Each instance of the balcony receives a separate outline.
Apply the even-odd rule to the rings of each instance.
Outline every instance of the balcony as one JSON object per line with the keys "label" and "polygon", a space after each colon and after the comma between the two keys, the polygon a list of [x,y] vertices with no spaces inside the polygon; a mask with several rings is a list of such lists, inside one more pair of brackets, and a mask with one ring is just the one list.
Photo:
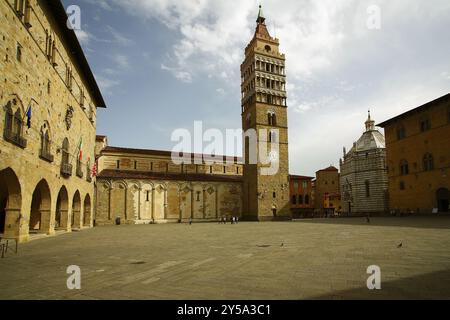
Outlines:
{"label": "balcony", "polygon": [[72,176],[73,167],[72,165],[67,163],[63,163],[61,166],[61,174],[66,177],[68,177]]}
{"label": "balcony", "polygon": [[54,156],[47,150],[42,149],[40,150],[40,154],[39,156],[41,159],[51,163],[54,161]]}
{"label": "balcony", "polygon": [[77,166],[76,170],[76,174],[79,178],[83,178],[83,172],[81,166]]}
{"label": "balcony", "polygon": [[5,131],[4,134],[4,139],[9,142],[23,149],[26,148],[27,144],[27,140],[20,134],[14,133],[10,131]]}

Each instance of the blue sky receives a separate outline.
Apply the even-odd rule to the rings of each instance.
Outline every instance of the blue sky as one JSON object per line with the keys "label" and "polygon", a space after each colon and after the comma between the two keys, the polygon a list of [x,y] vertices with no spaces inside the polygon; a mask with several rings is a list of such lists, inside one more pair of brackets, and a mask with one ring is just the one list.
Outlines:
{"label": "blue sky", "polygon": [[[287,58],[288,103],[289,109],[290,170],[292,174],[314,175],[315,171],[331,164],[338,166],[343,146],[350,147],[362,134],[369,107],[374,118],[379,122],[450,92],[450,2],[446,0],[423,1],[419,0],[297,0],[271,1],[261,1],[270,33],[280,39],[281,47]],[[239,70],[245,47],[253,35],[259,1],[205,0],[80,0],[75,3],[81,7],[82,29],[77,34],[106,100],[108,109],[99,109],[97,131],[108,136],[110,145],[141,148],[171,150],[175,143],[170,140],[172,131],[179,128],[193,129],[194,121],[201,120],[205,128],[232,129],[240,128],[240,79]],[[367,29],[368,8],[371,4],[380,7],[381,30]],[[67,7],[75,2],[63,0]]]}

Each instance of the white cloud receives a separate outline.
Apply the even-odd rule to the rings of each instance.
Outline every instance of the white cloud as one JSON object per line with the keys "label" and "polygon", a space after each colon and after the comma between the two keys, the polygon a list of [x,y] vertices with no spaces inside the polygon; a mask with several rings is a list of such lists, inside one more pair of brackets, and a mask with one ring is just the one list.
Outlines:
{"label": "white cloud", "polygon": [[80,43],[85,45],[88,44],[92,37],[88,32],[82,29],[78,30],[74,30],[75,33]]}
{"label": "white cloud", "polygon": [[116,54],[112,56],[113,61],[114,61],[119,68],[125,69],[129,68],[130,64],[127,56],[120,54]]}
{"label": "white cloud", "polygon": [[[296,0],[268,1],[262,3],[270,33],[280,39],[280,50],[286,54],[290,135],[291,167],[292,173],[312,174],[318,169],[332,163],[338,165],[343,146],[349,146],[362,134],[369,107],[376,120],[380,122],[448,92],[449,69],[448,54],[450,47],[445,31],[450,29],[450,2],[446,0],[423,1],[419,0]],[[216,93],[227,92],[239,99],[240,73],[239,67],[244,57],[244,50],[254,32],[258,1],[216,0],[109,0],[109,7],[114,9],[126,10],[130,15],[141,18],[145,27],[146,18],[155,20],[166,26],[174,39],[170,50],[160,62],[161,68],[183,82],[201,85],[207,79],[218,81]],[[367,29],[367,6],[377,4],[381,9],[382,29],[377,31]],[[119,43],[125,39],[112,36]]]}

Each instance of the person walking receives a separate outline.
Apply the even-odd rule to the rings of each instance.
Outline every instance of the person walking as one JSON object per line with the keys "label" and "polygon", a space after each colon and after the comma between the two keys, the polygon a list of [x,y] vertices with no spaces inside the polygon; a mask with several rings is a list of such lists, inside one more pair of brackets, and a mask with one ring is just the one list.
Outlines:
{"label": "person walking", "polygon": [[192,225],[193,221],[191,216],[189,219],[189,225]]}

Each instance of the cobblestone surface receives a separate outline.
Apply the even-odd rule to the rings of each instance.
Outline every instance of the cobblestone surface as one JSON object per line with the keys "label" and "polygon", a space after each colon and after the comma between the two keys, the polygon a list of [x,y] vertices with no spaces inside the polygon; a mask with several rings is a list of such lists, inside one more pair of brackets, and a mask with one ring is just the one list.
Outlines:
{"label": "cobblestone surface", "polygon": [[[196,224],[190,226],[182,224],[101,227],[34,241],[19,246],[19,254],[9,251],[5,259],[0,259],[0,299],[434,299],[439,298],[450,299],[450,217],[427,218],[373,218],[369,225],[364,218],[315,220],[269,223],[242,223],[238,225]],[[370,265],[379,265],[382,273],[382,290],[368,291],[366,284],[369,275],[365,272]],[[81,290],[68,290],[66,284],[68,276],[66,270],[69,265],[78,265],[81,269]]]}

